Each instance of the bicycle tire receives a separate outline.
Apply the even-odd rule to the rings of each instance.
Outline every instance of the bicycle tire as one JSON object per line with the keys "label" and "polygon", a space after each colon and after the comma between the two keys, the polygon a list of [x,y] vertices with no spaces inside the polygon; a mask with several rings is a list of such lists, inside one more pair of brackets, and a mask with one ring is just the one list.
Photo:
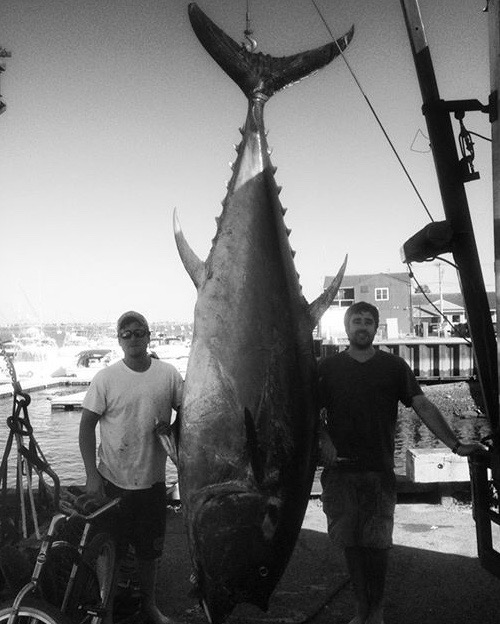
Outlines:
{"label": "bicycle tire", "polygon": [[[73,621],[54,606],[41,600],[30,598],[23,601],[19,609],[15,624],[73,624]],[[5,623],[9,620],[13,603],[13,599],[0,605],[0,624]]]}
{"label": "bicycle tire", "polygon": [[82,560],[93,569],[97,576],[102,605],[106,610],[114,585],[114,580],[116,572],[116,540],[108,533],[98,533],[93,537],[84,551],[82,556]]}

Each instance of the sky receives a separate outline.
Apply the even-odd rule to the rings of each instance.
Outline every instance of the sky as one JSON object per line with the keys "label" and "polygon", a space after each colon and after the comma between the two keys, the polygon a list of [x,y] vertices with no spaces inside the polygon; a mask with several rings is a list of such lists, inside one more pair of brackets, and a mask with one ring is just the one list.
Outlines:
{"label": "sky", "polygon": [[[197,293],[178,256],[172,226],[173,210],[177,208],[184,234],[200,259],[208,256],[218,217],[247,108],[245,97],[202,48],[191,29],[185,0],[1,0],[0,46],[13,53],[0,80],[6,112],[0,116],[0,212],[2,228],[0,251],[0,324],[111,321],[127,309],[137,309],[153,320],[191,321]],[[406,271],[399,254],[402,244],[430,221],[365,101],[370,101],[434,219],[445,219],[421,104],[421,97],[399,0],[316,0],[316,4],[336,38],[355,25],[355,36],[345,55],[362,92],[341,57],[315,75],[275,95],[265,106],[265,120],[281,195],[304,295],[310,301],[321,293],[325,276],[334,275],[348,253],[348,274]],[[490,92],[486,0],[420,0],[420,8],[442,99],[477,99],[486,104]],[[330,36],[313,3],[306,0],[248,0],[249,15],[259,51],[282,57],[330,42]],[[486,288],[494,290],[493,216],[490,142],[475,137],[475,168],[482,177],[466,187]],[[243,41],[247,0],[199,0],[199,6],[236,41]],[[450,265],[413,264],[414,275],[433,292],[459,290],[455,270]],[[491,128],[486,114],[468,113],[464,121],[469,130],[490,138]]]}

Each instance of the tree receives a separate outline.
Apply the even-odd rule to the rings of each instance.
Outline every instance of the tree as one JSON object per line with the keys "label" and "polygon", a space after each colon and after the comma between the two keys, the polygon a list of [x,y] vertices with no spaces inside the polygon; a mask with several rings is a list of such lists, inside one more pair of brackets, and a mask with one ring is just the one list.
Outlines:
{"label": "tree", "polygon": [[421,293],[430,294],[431,291],[430,290],[429,286],[425,284],[423,284],[416,287],[414,292],[417,294]]}

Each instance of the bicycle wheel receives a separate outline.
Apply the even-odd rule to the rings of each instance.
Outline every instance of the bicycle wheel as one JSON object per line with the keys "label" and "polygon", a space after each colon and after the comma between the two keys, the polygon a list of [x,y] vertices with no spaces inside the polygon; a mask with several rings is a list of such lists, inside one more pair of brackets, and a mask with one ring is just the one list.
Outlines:
{"label": "bicycle wheel", "polygon": [[73,623],[88,622],[88,614],[102,610],[102,605],[100,587],[96,572],[89,564],[80,559],[74,580],[63,612],[70,618]]}
{"label": "bicycle wheel", "polygon": [[102,606],[106,608],[114,586],[116,559],[116,546],[114,538],[109,533],[98,533],[93,537],[88,545],[85,549],[82,557],[83,561],[95,571],[98,580]]}
{"label": "bicycle wheel", "polygon": [[40,573],[39,584],[42,599],[46,601],[57,608],[61,608],[64,596],[70,577],[72,566],[78,563],[80,559],[77,549],[69,544],[59,542],[49,549],[46,561]]}
{"label": "bicycle wheel", "polygon": [[[17,624],[72,624],[72,620],[62,613],[56,608],[51,605],[40,600],[29,598],[20,607],[17,617],[14,622]],[[9,619],[13,602],[12,600],[0,605],[0,623],[6,623]]]}

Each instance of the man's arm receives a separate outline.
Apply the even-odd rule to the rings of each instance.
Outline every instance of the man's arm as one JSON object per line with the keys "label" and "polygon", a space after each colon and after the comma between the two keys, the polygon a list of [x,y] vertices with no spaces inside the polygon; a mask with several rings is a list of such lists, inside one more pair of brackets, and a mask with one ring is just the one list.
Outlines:
{"label": "man's arm", "polygon": [[85,408],[82,411],[79,433],[79,445],[86,472],[86,493],[102,498],[105,498],[104,485],[101,476],[97,470],[96,457],[96,435],[95,431],[100,415]]}
{"label": "man's arm", "polygon": [[435,404],[430,401],[425,395],[421,394],[413,397],[412,402],[412,406],[417,414],[425,424],[441,441],[458,455],[463,456],[467,456],[475,452],[488,451],[487,447],[479,442],[471,441],[462,442],[456,436]]}
{"label": "man's arm", "polygon": [[322,425],[320,425],[319,434],[319,443],[320,457],[322,462],[324,466],[328,466],[334,464],[337,459],[337,452],[335,447],[328,433],[324,430]]}
{"label": "man's arm", "polygon": [[337,451],[327,431],[327,415],[326,410],[324,407],[320,413],[320,419],[318,431],[318,438],[320,457],[321,462],[325,466],[329,466],[335,463],[337,459]]}

